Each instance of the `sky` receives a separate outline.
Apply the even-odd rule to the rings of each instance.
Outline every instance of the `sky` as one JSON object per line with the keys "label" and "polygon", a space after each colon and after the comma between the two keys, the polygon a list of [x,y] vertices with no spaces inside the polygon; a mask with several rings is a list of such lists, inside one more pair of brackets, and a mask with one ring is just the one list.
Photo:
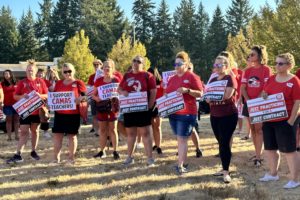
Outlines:
{"label": "sky", "polygon": [[[43,2],[43,0],[0,0],[0,6],[8,6],[12,9],[13,16],[19,19],[24,11],[26,12],[30,7],[33,12],[34,13],[39,12],[39,6],[38,2]],[[194,2],[197,8],[198,8],[200,2],[202,1],[203,4],[205,8],[206,12],[208,12],[211,17],[217,5],[219,5],[224,13],[231,3],[231,0],[194,0]],[[130,20],[132,19],[132,15],[131,11],[134,0],[118,0],[118,2],[120,6],[124,11],[126,17]],[[260,7],[264,5],[267,1],[272,8],[276,8],[275,1],[276,0],[250,0],[250,3],[256,11],[259,11]],[[167,0],[167,4],[169,5],[170,11],[172,13],[174,12],[175,8],[179,6],[181,0]],[[157,9],[159,5],[161,1],[161,0],[151,0],[156,3],[156,7]],[[53,2],[57,2],[57,0],[53,0]]]}

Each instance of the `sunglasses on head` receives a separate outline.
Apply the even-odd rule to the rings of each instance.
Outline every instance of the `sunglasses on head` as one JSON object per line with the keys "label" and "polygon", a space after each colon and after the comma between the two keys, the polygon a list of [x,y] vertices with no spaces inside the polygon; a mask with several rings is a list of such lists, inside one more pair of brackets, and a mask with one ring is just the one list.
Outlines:
{"label": "sunglasses on head", "polygon": [[67,70],[62,72],[65,74],[69,74],[67,73],[71,74],[72,72],[72,70]]}
{"label": "sunglasses on head", "polygon": [[143,62],[141,60],[135,59],[132,61],[135,63],[141,64]]}
{"label": "sunglasses on head", "polygon": [[282,66],[287,64],[289,63],[279,62],[275,62],[275,65],[278,66]]}
{"label": "sunglasses on head", "polygon": [[173,67],[180,67],[185,64],[182,62],[177,62],[179,63],[175,63],[174,62]]}
{"label": "sunglasses on head", "polygon": [[226,65],[224,64],[214,64],[213,67],[216,68],[221,68]]}

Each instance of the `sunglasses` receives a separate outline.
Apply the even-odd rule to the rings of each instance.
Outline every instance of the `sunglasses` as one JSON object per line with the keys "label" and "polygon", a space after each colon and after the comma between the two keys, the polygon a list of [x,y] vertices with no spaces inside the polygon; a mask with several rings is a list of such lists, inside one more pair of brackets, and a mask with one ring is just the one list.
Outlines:
{"label": "sunglasses", "polygon": [[213,67],[216,68],[221,68],[226,65],[224,64],[214,64]]}
{"label": "sunglasses", "polygon": [[275,65],[278,66],[282,66],[288,64],[288,63],[279,62],[275,62]]}
{"label": "sunglasses", "polygon": [[134,63],[142,64],[142,61],[140,60],[134,59],[133,62]]}
{"label": "sunglasses", "polygon": [[257,55],[253,53],[252,53],[248,55],[250,56],[248,57],[253,57]]}
{"label": "sunglasses", "polygon": [[182,62],[177,62],[179,63],[175,63],[174,62],[173,67],[180,67],[185,64]]}
{"label": "sunglasses", "polygon": [[69,74],[67,73],[71,74],[72,72],[72,70],[66,70],[68,71],[63,71],[64,74]]}

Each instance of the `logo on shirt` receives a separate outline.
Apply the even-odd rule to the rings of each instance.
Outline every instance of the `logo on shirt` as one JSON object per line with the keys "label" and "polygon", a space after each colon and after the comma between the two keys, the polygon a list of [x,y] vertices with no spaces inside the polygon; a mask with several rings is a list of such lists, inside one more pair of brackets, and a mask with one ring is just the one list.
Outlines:
{"label": "logo on shirt", "polygon": [[142,88],[141,86],[141,82],[138,80],[132,79],[128,79],[127,82],[128,86],[134,88],[134,89],[136,92],[140,92]]}
{"label": "logo on shirt", "polygon": [[292,88],[293,87],[293,83],[287,83],[287,87]]}
{"label": "logo on shirt", "polygon": [[260,79],[258,77],[254,76],[253,76],[249,78],[248,82],[248,86],[250,87],[259,88],[260,86]]}
{"label": "logo on shirt", "polygon": [[74,83],[75,84],[72,84],[73,89],[74,88],[78,86]]}
{"label": "logo on shirt", "polygon": [[183,79],[183,83],[189,83],[189,80],[185,79],[184,81]]}

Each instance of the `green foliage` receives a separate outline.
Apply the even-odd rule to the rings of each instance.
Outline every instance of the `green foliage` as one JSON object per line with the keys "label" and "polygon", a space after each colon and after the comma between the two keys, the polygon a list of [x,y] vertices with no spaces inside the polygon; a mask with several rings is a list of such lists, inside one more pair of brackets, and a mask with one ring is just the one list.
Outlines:
{"label": "green foliage", "polygon": [[17,27],[16,21],[11,14],[11,11],[9,7],[6,8],[3,6],[0,11],[0,63],[17,63],[18,61],[16,58],[16,49],[18,40],[18,36]]}
{"label": "green foliage", "polygon": [[80,30],[80,32],[76,32],[75,36],[67,40],[65,44],[63,56],[61,62],[66,63],[64,62],[72,63],[74,66],[76,70],[76,74],[77,78],[86,82],[87,82],[88,78],[93,72],[92,62],[93,62],[95,58],[92,54],[90,49],[89,48],[89,39],[86,35],[85,37],[85,32],[84,30]]}
{"label": "green foliage", "polygon": [[233,36],[237,35],[240,30],[241,29],[245,30],[245,29],[249,22],[252,18],[254,14],[254,10],[250,5],[250,1],[248,0],[232,0],[232,3],[230,7],[228,8],[226,17],[226,21],[227,29],[232,35]]}
{"label": "green foliage", "polygon": [[39,46],[38,41],[35,36],[34,22],[31,10],[29,9],[26,15],[25,16],[23,12],[20,22],[18,26],[19,35],[18,44],[18,52],[17,50],[18,55],[18,59],[21,61],[25,61],[29,59],[38,59],[38,52]]}
{"label": "green foliage", "polygon": [[126,36],[125,34],[122,34],[122,36],[113,47],[111,51],[108,54],[108,58],[114,60],[116,65],[116,69],[121,72],[126,72],[128,68],[132,63],[132,59],[137,55],[143,56],[145,60],[145,70],[147,70],[150,66],[150,62],[148,58],[146,56],[146,49],[144,45],[140,42],[136,41],[132,44],[131,40],[132,40],[130,36]]}

